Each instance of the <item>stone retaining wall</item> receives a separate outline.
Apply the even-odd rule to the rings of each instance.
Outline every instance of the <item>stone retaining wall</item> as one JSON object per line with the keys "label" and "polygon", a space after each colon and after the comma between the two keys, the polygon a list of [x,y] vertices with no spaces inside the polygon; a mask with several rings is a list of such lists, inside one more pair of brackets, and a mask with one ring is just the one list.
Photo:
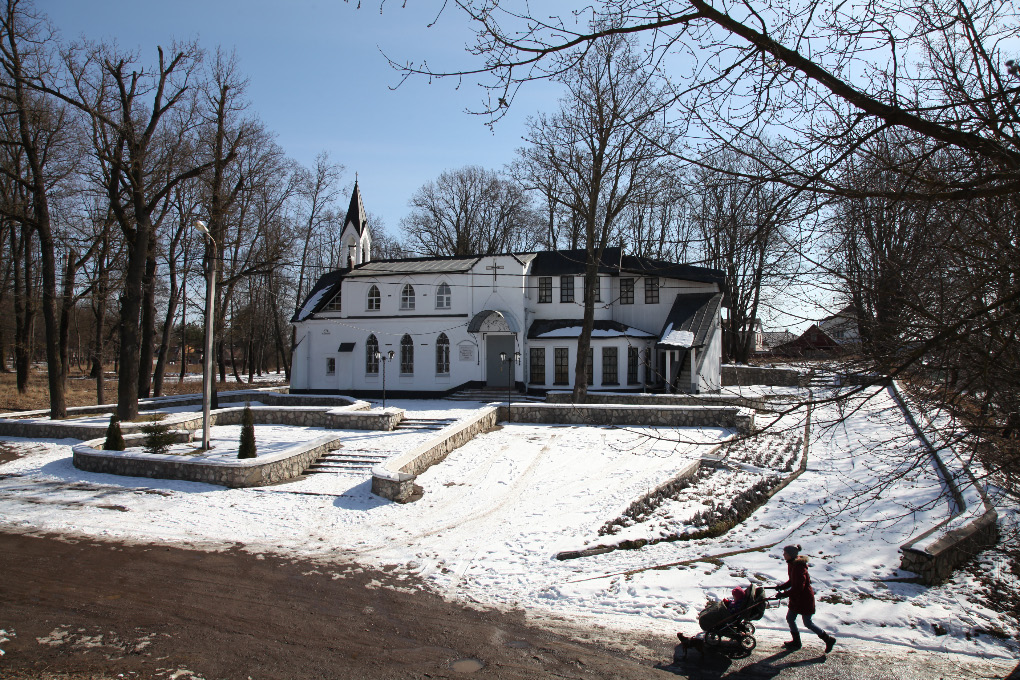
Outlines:
{"label": "stone retaining wall", "polygon": [[417,476],[433,465],[443,460],[450,452],[466,443],[479,434],[492,429],[499,422],[498,409],[492,406],[483,408],[479,414],[465,421],[454,424],[440,431],[433,439],[401,455],[383,463],[372,470],[372,493],[397,502],[407,502],[412,498],[414,491],[414,482]]}
{"label": "stone retaining wall", "polygon": [[201,482],[235,488],[259,486],[281,482],[299,476],[324,453],[340,448],[340,436],[327,435],[261,458],[220,461],[206,461],[191,459],[188,455],[154,454],[135,452],[108,451],[100,448],[105,440],[101,438],[75,445],[72,449],[74,467],[91,472],[128,476]]}
{"label": "stone retaining wall", "polygon": [[510,409],[511,418],[507,418],[507,406],[500,406],[500,419],[515,422],[554,424],[603,425],[620,425],[662,427],[720,427],[733,428],[742,434],[750,434],[754,428],[754,410],[732,406],[662,406],[655,408],[637,405],[557,404],[529,403],[523,402],[511,404]]}
{"label": "stone retaining wall", "polygon": [[[997,512],[980,485],[968,469],[964,466],[962,483],[973,487],[966,495],[957,482],[957,476],[952,473],[921,425],[915,417],[897,382],[892,380],[889,388],[909,423],[932,457],[942,479],[949,489],[957,508],[951,517],[901,545],[901,569],[917,573],[921,582],[930,585],[936,584],[948,578],[957,567],[971,559],[983,549],[995,543],[998,538]],[[977,491],[976,502],[967,503],[967,496],[975,497],[973,490]]]}
{"label": "stone retaining wall", "polygon": [[[678,406],[731,406],[751,408],[758,410],[770,408],[768,400],[763,397],[745,397],[733,395],[719,395],[622,393],[600,392],[588,392],[583,403],[588,404],[653,405]],[[572,392],[567,391],[551,391],[546,394],[545,403],[558,404],[573,404]]]}
{"label": "stone retaining wall", "polygon": [[[391,408],[384,410],[357,410],[323,407],[299,406],[295,407],[253,406],[252,410],[255,423],[318,427],[329,429],[379,430],[392,431],[403,418],[404,410]],[[0,420],[0,436],[61,439],[66,438],[86,440],[105,435],[109,423],[82,424],[71,421],[45,421],[27,422],[23,420]],[[202,413],[189,412],[181,414],[169,414],[162,422],[175,428],[194,431],[203,427]],[[239,425],[243,407],[231,407],[214,410],[210,415],[211,425]],[[126,435],[138,432],[149,422],[122,422],[120,430]]]}
{"label": "stone retaining wall", "polygon": [[749,366],[724,365],[721,369],[721,377],[723,386],[744,386],[759,385],[797,387],[805,384],[806,378],[796,370]]}
{"label": "stone retaining wall", "polygon": [[[372,406],[367,402],[340,395],[292,395],[283,391],[287,387],[259,388],[218,392],[217,397],[218,403],[233,403],[258,402],[270,406],[314,406],[332,408],[345,408],[349,410],[367,410]],[[202,394],[189,394],[140,399],[139,408],[143,411],[176,406],[202,406]],[[116,404],[93,405],[67,408],[68,417],[105,414],[113,414],[116,410]],[[38,410],[13,412],[0,414],[0,419],[49,418],[49,409]]]}

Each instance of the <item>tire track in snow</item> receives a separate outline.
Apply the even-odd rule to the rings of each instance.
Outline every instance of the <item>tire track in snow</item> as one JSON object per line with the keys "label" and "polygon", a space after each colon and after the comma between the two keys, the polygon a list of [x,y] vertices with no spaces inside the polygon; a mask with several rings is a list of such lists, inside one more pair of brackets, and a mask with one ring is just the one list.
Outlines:
{"label": "tire track in snow", "polygon": [[[499,502],[493,505],[484,506],[481,511],[473,512],[429,530],[415,534],[409,539],[394,535],[387,540],[371,547],[354,551],[356,555],[368,555],[382,550],[394,548],[395,542],[399,548],[412,549],[422,540],[485,518],[497,511],[513,498],[518,498],[523,491],[522,484],[531,478],[535,467],[544,454],[548,453],[554,441],[560,437],[560,433],[555,433],[530,457],[524,470],[509,486]],[[428,508],[428,514],[438,516],[459,512],[461,506],[467,503],[468,508],[478,507],[478,503],[474,499],[483,491],[487,492],[499,484],[489,485],[484,489],[479,489],[477,485],[487,477],[492,475],[492,467],[503,458],[510,447],[514,447],[518,450],[522,449],[520,441],[510,441],[494,450],[483,463],[473,465],[469,474],[462,479],[461,483],[465,488],[464,492],[452,498],[441,501],[437,506]],[[379,528],[396,528],[408,532],[407,526],[393,521]],[[534,450],[534,445],[526,448]]]}

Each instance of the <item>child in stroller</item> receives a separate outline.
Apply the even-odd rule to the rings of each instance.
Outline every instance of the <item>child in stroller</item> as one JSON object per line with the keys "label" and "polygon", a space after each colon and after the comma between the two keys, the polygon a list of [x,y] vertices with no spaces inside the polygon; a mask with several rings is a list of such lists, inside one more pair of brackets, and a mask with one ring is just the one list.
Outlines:
{"label": "child in stroller", "polygon": [[[754,637],[755,628],[752,622],[761,619],[764,614],[768,601],[761,586],[752,584],[745,590],[736,587],[733,592],[734,598],[710,604],[698,615],[699,625],[705,633],[705,642],[707,646],[716,646],[727,640],[734,642],[748,653],[756,647],[756,641]],[[742,597],[738,598],[738,589]]]}

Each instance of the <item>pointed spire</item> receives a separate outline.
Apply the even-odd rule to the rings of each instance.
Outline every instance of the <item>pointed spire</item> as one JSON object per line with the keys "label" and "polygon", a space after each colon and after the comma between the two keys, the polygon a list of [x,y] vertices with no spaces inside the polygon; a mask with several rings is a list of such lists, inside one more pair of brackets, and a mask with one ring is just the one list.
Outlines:
{"label": "pointed spire", "polygon": [[352,223],[356,232],[359,236],[363,234],[367,223],[367,218],[360,191],[356,173],[356,179],[350,203],[344,223],[346,225]]}

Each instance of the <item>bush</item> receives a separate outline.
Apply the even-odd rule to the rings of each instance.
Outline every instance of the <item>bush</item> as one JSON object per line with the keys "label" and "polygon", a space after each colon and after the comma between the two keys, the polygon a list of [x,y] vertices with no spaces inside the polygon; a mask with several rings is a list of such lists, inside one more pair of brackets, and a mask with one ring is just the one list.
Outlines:
{"label": "bush", "polygon": [[125,450],[125,444],[120,425],[120,421],[117,415],[113,414],[110,419],[110,423],[106,432],[106,439],[103,446],[104,450],[121,451]]}
{"label": "bush", "polygon": [[238,459],[251,458],[257,457],[257,451],[255,439],[253,414],[248,403],[246,403],[242,415],[242,423],[238,455]]}
{"label": "bush", "polygon": [[167,415],[162,413],[154,416],[154,420],[141,428],[141,431],[146,435],[144,447],[147,452],[152,453],[161,454],[166,453],[176,440],[176,436],[170,429],[170,425],[162,422]]}

